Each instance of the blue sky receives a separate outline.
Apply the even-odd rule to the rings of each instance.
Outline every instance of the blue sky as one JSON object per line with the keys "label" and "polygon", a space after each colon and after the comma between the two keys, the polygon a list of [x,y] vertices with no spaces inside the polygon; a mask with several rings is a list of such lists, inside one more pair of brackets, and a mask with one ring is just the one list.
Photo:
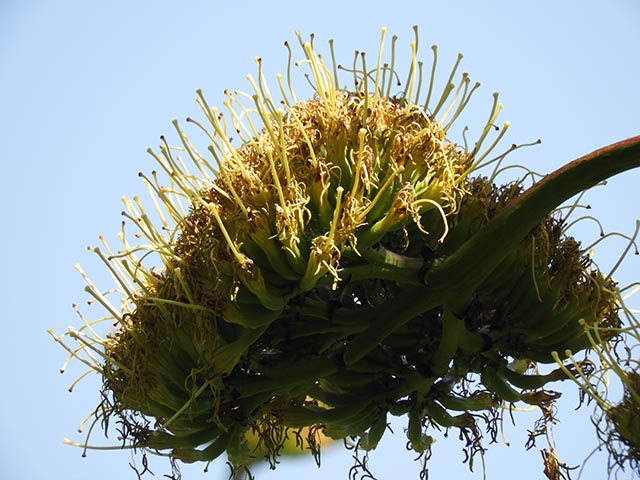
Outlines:
{"label": "blue sky", "polygon": [[[294,30],[316,34],[316,45],[323,50],[329,37],[335,39],[339,58],[348,63],[355,48],[376,54],[382,25],[399,37],[399,51],[413,39],[412,25],[420,25],[422,57],[430,63],[429,45],[437,43],[444,72],[461,51],[465,56],[461,69],[483,84],[470,108],[469,125],[480,129],[495,90],[505,104],[502,119],[513,122],[505,145],[542,139],[542,145],[519,151],[512,159],[540,172],[548,172],[581,155],[608,144],[640,133],[639,49],[640,45],[640,4],[635,0],[598,1],[582,0],[524,2],[459,0],[451,6],[442,1],[296,2],[114,1],[108,2],[3,0],[0,4],[0,138],[3,178],[2,248],[5,277],[1,291],[5,340],[0,351],[0,372],[3,382],[0,415],[0,479],[132,479],[130,452],[91,452],[83,459],[79,450],[60,443],[65,435],[81,441],[74,429],[97,404],[98,377],[88,377],[71,395],[66,390],[81,369],[58,375],[65,354],[45,332],[49,326],[60,332],[77,321],[71,303],[85,304],[84,283],[72,266],[79,261],[97,282],[107,288],[111,281],[85,246],[97,243],[99,233],[114,239],[120,224],[121,196],[146,195],[137,173],[155,168],[146,147],[158,145],[160,134],[173,134],[172,119],[199,115],[194,91],[201,87],[212,105],[221,104],[224,89],[250,89],[245,76],[255,72],[254,57],[261,56],[271,77],[287,68],[284,40],[295,40]],[[608,186],[590,192],[588,200],[607,231],[632,232],[640,213],[639,171],[611,180]],[[577,397],[571,385],[565,385],[566,397],[555,434],[561,458],[571,465],[580,464],[596,445],[587,409],[573,411]],[[504,429],[512,446],[491,448],[487,458],[488,478],[542,479],[540,455],[536,450],[522,452],[523,437],[508,423]],[[372,455],[371,466],[380,479],[417,478],[417,469],[405,451],[401,422],[390,437]],[[258,478],[346,478],[351,457],[338,449],[323,456],[323,469],[317,470],[311,461],[286,461],[274,472],[258,471]],[[430,465],[431,478],[483,478],[479,464],[473,474],[459,464],[463,457],[455,435],[437,442]],[[218,460],[205,475],[200,465],[182,469],[184,479],[226,479],[224,461]],[[613,240],[599,247],[595,258],[603,268],[612,265],[625,243]],[[596,455],[587,463],[582,480],[604,479],[606,456]],[[622,285],[637,280],[640,258],[631,256],[617,275]],[[589,243],[598,233],[588,224],[575,229],[574,234]],[[517,416],[519,431],[532,427],[535,415]],[[161,479],[167,464],[152,462],[156,477]]]}

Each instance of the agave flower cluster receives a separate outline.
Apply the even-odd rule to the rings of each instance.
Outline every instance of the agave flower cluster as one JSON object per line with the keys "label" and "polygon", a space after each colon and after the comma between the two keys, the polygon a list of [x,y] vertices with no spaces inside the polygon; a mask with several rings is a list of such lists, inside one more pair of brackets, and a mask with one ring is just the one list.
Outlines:
{"label": "agave flower cluster", "polygon": [[[503,185],[494,184],[507,151],[491,156],[509,124],[492,134],[501,107],[496,96],[486,124],[473,144],[457,145],[446,137],[475,90],[465,73],[455,85],[457,62],[441,95],[435,93],[436,48],[430,79],[423,87],[423,64],[417,60],[418,39],[411,43],[412,59],[404,83],[395,67],[395,36],[386,62],[384,30],[376,65],[369,67],[363,54],[356,54],[352,68],[340,67],[333,58],[329,63],[299,36],[303,59],[294,65],[290,46],[287,76],[277,76],[280,98],[274,100],[259,64],[258,79],[248,77],[254,93],[228,92],[224,112],[209,106],[199,91],[198,100],[207,122],[187,119],[209,139],[208,153],[200,153],[175,122],[179,146],[171,146],[164,138],[159,153],[150,151],[164,174],[142,175],[155,209],[147,212],[137,198],[127,204],[126,217],[135,225],[142,242],[128,243],[123,224],[121,249],[93,248],[117,281],[117,293],[103,294],[86,276],[89,294],[108,312],[104,321],[117,326],[106,335],[90,320],[56,338],[72,356],[102,374],[104,399],[95,422],[118,421],[124,444],[186,462],[211,461],[225,452],[236,468],[251,462],[256,452],[246,441],[250,432],[272,466],[288,436],[318,455],[320,433],[335,439],[351,439],[359,449],[373,450],[387,429],[388,415],[408,415],[407,434],[410,448],[421,454],[430,452],[431,428],[459,429],[469,454],[482,453],[483,430],[495,438],[502,405],[520,402],[547,408],[558,395],[548,390],[548,383],[579,376],[588,368],[588,361],[572,363],[571,353],[607,343],[622,327],[616,283],[593,266],[587,253],[565,232],[566,221],[553,211],[562,201],[616,173],[639,165],[633,151],[614,166],[597,155],[543,180],[524,192],[524,179]],[[307,69],[313,95],[300,101],[292,88],[292,68]],[[562,366],[542,375],[536,367],[558,360]],[[341,86],[339,73],[346,71],[354,83],[352,90]],[[478,169],[492,165],[494,173],[480,177]]]}

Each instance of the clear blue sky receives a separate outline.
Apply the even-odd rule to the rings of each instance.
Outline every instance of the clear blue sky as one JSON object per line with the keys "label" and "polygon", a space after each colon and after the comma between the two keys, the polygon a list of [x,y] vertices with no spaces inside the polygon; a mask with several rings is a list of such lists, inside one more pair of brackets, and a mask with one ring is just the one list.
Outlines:
{"label": "clear blue sky", "polygon": [[[72,266],[80,261],[96,281],[108,288],[110,280],[85,246],[97,243],[99,233],[114,239],[120,225],[121,196],[146,195],[137,173],[155,168],[145,149],[158,143],[160,134],[173,134],[171,119],[198,115],[194,91],[201,87],[214,106],[223,100],[223,89],[250,89],[244,76],[255,71],[254,57],[262,56],[271,75],[286,69],[285,40],[295,40],[294,30],[316,34],[317,47],[334,37],[341,60],[348,63],[355,48],[376,54],[382,25],[399,36],[399,49],[412,41],[412,24],[420,26],[422,57],[430,63],[430,44],[438,43],[442,65],[452,64],[458,51],[465,54],[462,68],[483,85],[470,109],[484,120],[493,91],[500,91],[505,108],[501,118],[513,121],[506,145],[542,139],[542,145],[522,151],[512,159],[543,173],[594,149],[640,133],[640,61],[640,3],[636,0],[455,1],[386,1],[352,2],[329,0],[315,2],[115,1],[0,1],[0,149],[3,177],[2,243],[4,280],[0,289],[4,337],[0,357],[3,396],[0,402],[0,478],[8,480],[30,479],[105,480],[134,478],[128,452],[92,452],[82,459],[79,450],[61,444],[62,437],[83,438],[74,432],[79,422],[97,403],[98,377],[90,377],[70,395],[66,390],[80,368],[61,376],[57,372],[66,355],[45,332],[49,326],[60,332],[77,321],[70,304],[86,302],[83,282]],[[640,172],[632,172],[591,193],[588,199],[607,230],[631,232],[640,213]],[[587,409],[572,411],[577,399],[572,386],[565,385],[567,399],[555,433],[561,458],[572,465],[579,464],[596,445]],[[523,437],[510,425],[504,427],[512,447],[491,448],[487,458],[488,478],[542,479],[540,453],[522,451]],[[372,469],[379,479],[417,478],[417,470],[404,450],[403,425],[396,423],[395,432],[372,456]],[[327,451],[320,471],[310,462],[286,461],[274,472],[258,471],[258,478],[346,478],[351,461],[348,454]],[[473,475],[459,464],[463,454],[454,435],[435,444],[430,478],[482,478],[480,464]],[[200,466],[183,468],[183,479],[226,479],[224,460],[219,460],[205,476]],[[588,463],[582,479],[597,480],[605,478],[605,456],[599,455]],[[611,240],[595,256],[603,266],[611,265],[624,244]],[[632,256],[618,276],[622,284],[638,279],[640,259]],[[589,243],[598,232],[588,225],[574,232]],[[532,427],[535,415],[517,416],[520,431]],[[167,464],[154,462],[155,478],[161,478]]]}

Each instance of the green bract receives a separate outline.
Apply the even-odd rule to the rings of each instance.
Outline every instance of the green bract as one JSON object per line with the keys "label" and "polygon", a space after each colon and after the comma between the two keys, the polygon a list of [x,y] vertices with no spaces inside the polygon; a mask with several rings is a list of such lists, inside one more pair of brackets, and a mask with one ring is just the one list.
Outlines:
{"label": "green bract", "polygon": [[[459,428],[471,456],[482,451],[483,428],[495,439],[501,405],[522,402],[542,407],[548,421],[551,402],[560,395],[547,389],[550,382],[580,377],[589,361],[573,362],[572,353],[607,343],[621,329],[617,283],[594,267],[587,253],[565,232],[566,222],[554,209],[569,198],[614,174],[640,165],[638,139],[589,155],[524,190],[524,179],[504,185],[494,184],[507,151],[490,157],[509,125],[492,134],[500,106],[496,96],[486,124],[475,142],[460,147],[446,137],[475,90],[466,74],[453,84],[460,57],[441,95],[434,85],[436,48],[430,81],[424,82],[415,39],[406,80],[399,88],[393,37],[389,63],[384,63],[384,30],[379,55],[373,68],[358,53],[350,70],[326,61],[299,37],[304,58],[294,66],[306,69],[314,92],[308,100],[298,100],[292,88],[292,50],[286,80],[278,76],[280,99],[273,98],[260,69],[251,94],[227,92],[224,113],[209,106],[200,92],[197,97],[207,122],[190,119],[211,141],[206,154],[197,150],[176,122],[180,146],[171,146],[164,138],[159,153],[150,151],[165,175],[142,175],[156,212],[147,214],[138,199],[126,200],[127,216],[145,241],[129,245],[123,229],[121,250],[93,249],[116,279],[120,300],[112,301],[89,281],[88,292],[106,309],[115,329],[104,337],[91,321],[56,338],[75,357],[102,374],[105,400],[98,410],[98,421],[116,417],[125,445],[188,462],[213,460],[225,451],[236,468],[249,464],[256,450],[248,448],[247,435],[250,430],[273,467],[287,436],[299,435],[300,445],[318,453],[320,432],[335,439],[351,439],[360,450],[373,450],[386,431],[388,415],[408,415],[407,435],[410,448],[421,454],[431,449],[431,427]],[[341,86],[338,70],[347,70],[355,85],[352,91]],[[543,375],[536,366],[558,360],[561,366]],[[494,165],[493,174],[481,176],[477,169]]]}

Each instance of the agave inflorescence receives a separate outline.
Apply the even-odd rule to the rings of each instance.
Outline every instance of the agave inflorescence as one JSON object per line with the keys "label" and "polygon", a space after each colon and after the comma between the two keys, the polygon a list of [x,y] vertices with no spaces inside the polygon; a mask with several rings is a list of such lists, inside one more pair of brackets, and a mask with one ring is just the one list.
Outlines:
{"label": "agave inflorescence", "polygon": [[[383,63],[384,32],[379,55],[372,69],[358,53],[350,70],[325,62],[311,44],[299,38],[304,58],[295,66],[308,69],[313,96],[299,101],[291,86],[291,47],[287,77],[277,76],[282,101],[273,99],[260,67],[251,95],[227,92],[226,114],[210,107],[198,91],[198,100],[209,126],[189,118],[210,140],[207,156],[200,153],[175,122],[181,145],[172,147],[164,138],[159,153],[150,151],[166,175],[165,185],[156,173],[143,177],[156,210],[151,216],[137,199],[126,201],[128,217],[148,243],[129,245],[122,229],[120,250],[93,248],[116,279],[122,299],[115,305],[88,280],[88,292],[106,309],[115,329],[103,337],[91,321],[56,338],[72,355],[103,375],[105,400],[98,410],[98,421],[116,417],[126,444],[187,462],[210,461],[225,452],[237,468],[253,460],[246,433],[259,437],[260,450],[273,466],[286,437],[297,436],[300,444],[317,454],[320,433],[336,439],[351,438],[360,450],[373,450],[387,429],[388,415],[408,415],[407,434],[410,448],[422,454],[430,450],[429,428],[458,428],[471,455],[481,452],[482,425],[494,436],[501,405],[520,401],[546,408],[558,395],[547,390],[548,383],[581,375],[588,362],[562,364],[568,353],[594,346],[584,326],[598,330],[598,346],[620,332],[619,297],[615,281],[597,270],[578,242],[565,233],[566,221],[552,211],[565,200],[615,174],[640,165],[638,138],[589,155],[524,190],[525,179],[499,186],[494,182],[507,151],[490,157],[509,124],[489,141],[501,106],[496,96],[487,122],[474,144],[459,146],[446,137],[475,90],[466,74],[454,85],[459,58],[440,97],[434,91],[435,56],[428,88],[422,88],[422,64],[417,61],[417,38],[412,44],[412,62],[400,93],[393,37],[390,63]],[[339,70],[348,70],[356,85],[351,89],[340,87]],[[563,366],[544,374],[537,372],[537,363],[553,363],[556,358]],[[478,169],[495,165],[490,176],[479,176]],[[234,147],[229,133],[240,137],[242,146]]]}

